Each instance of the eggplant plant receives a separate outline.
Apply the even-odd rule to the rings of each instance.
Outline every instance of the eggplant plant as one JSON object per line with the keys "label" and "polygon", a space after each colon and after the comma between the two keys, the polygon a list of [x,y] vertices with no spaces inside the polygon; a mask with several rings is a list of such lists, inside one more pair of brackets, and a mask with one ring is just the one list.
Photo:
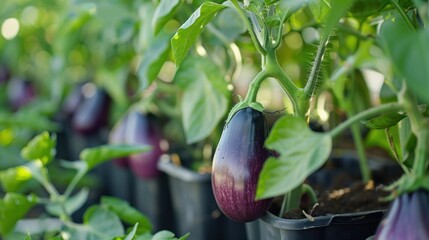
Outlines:
{"label": "eggplant plant", "polygon": [[[387,189],[391,191],[390,199],[402,200],[408,194],[418,191],[428,190],[428,162],[427,158],[428,124],[426,105],[428,98],[424,92],[427,87],[427,72],[429,61],[426,54],[428,38],[428,3],[424,1],[302,1],[250,0],[244,1],[230,0],[222,3],[204,2],[181,26],[171,40],[173,55],[180,75],[182,67],[186,68],[188,59],[194,58],[193,46],[197,45],[197,52],[204,55],[198,40],[204,29],[210,30],[216,16],[227,9],[233,9],[246,28],[255,53],[260,56],[260,69],[249,85],[246,97],[237,103],[230,111],[213,161],[213,190],[221,210],[232,219],[239,221],[250,221],[259,217],[268,207],[260,201],[283,195],[284,199],[279,215],[289,210],[298,208],[304,191],[315,197],[310,187],[304,184],[305,179],[327,161],[332,149],[333,140],[347,129],[362,123],[368,128],[385,130],[388,137],[388,143],[398,163],[404,169],[404,175]],[[393,96],[393,100],[364,109],[358,109],[359,99],[353,100],[346,120],[322,133],[314,132],[307,125],[314,110],[312,103],[322,89],[331,87],[333,91],[342,91],[356,70],[363,71],[370,68],[384,75],[383,87]],[[257,101],[261,85],[267,78],[274,78],[289,102],[287,114],[276,121],[262,147],[260,143],[266,132],[262,126],[258,132],[248,124],[253,115],[243,118],[244,112],[253,111],[262,115],[265,107]],[[285,49],[284,45],[293,44],[285,39],[295,31],[305,36],[311,31],[317,44],[307,79],[293,79],[280,61]],[[364,182],[371,178],[365,158],[361,158],[361,170]],[[367,21],[376,17],[380,19],[376,28]],[[398,127],[400,136],[393,136],[389,130]],[[389,239],[388,234],[377,234],[378,239]],[[269,156],[268,151],[276,152],[279,156]],[[428,205],[427,200],[421,200],[417,204]],[[383,226],[385,230],[391,232],[394,228]],[[428,222],[416,216],[417,221]],[[307,19],[304,23],[296,19]],[[252,181],[258,177],[258,184]],[[392,210],[397,211],[397,203]],[[356,142],[362,141],[355,137]],[[374,6],[379,6],[375,12]],[[334,81],[339,78],[344,80]]]}
{"label": "eggplant plant", "polygon": [[[21,151],[21,157],[26,161],[21,165],[9,168],[0,172],[1,186],[6,193],[0,200],[0,234],[3,239],[31,238],[52,239],[132,239],[138,236],[143,239],[175,239],[174,234],[168,231],[161,231],[152,236],[151,232],[152,226],[148,219],[125,201],[111,197],[102,197],[100,204],[91,206],[86,210],[81,223],[72,221],[72,214],[83,206],[87,199],[90,191],[86,188],[77,189],[78,184],[87,173],[97,165],[114,158],[118,158],[150,150],[150,146],[144,145],[105,145],[84,149],[80,155],[80,160],[74,161],[64,161],[60,163],[64,168],[73,170],[77,172],[62,193],[50,177],[51,166],[55,160],[55,154],[56,136],[45,132],[33,138]],[[20,191],[20,186],[33,179],[46,191],[42,195],[35,192],[28,193]],[[26,218],[28,212],[38,205],[43,206],[46,217]],[[125,230],[123,223],[127,224],[130,228]],[[186,239],[185,235],[178,239]]]}

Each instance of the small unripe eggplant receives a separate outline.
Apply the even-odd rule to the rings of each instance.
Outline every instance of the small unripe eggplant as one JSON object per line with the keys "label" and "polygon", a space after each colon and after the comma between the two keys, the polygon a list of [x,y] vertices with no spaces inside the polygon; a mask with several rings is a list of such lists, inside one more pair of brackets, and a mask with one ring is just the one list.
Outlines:
{"label": "small unripe eggplant", "polygon": [[161,147],[162,137],[161,132],[153,118],[137,111],[133,111],[128,115],[125,139],[125,144],[137,144],[148,145],[152,147],[150,151],[138,154],[130,155],[129,158],[129,164],[134,174],[143,179],[149,179],[157,177],[160,173],[157,166],[160,157],[164,152]]}
{"label": "small unripe eggplant", "polygon": [[259,174],[266,159],[270,156],[270,152],[264,147],[264,143],[267,137],[268,133],[266,121],[264,115],[260,112],[252,108],[248,107],[238,111],[225,126],[214,156],[212,174],[212,189],[217,203],[222,212],[229,218],[238,222],[247,222],[252,221],[262,216],[268,208],[271,203],[272,199],[255,200],[256,191]]}
{"label": "small unripe eggplant", "polygon": [[429,192],[424,190],[419,190],[412,193],[403,194],[395,199],[386,217],[379,226],[375,238],[377,240],[416,240],[429,239]]}
{"label": "small unripe eggplant", "polygon": [[[111,131],[109,135],[108,142],[110,144],[123,144],[125,143],[125,139],[127,120],[127,116],[124,116],[114,127]],[[129,166],[128,157],[123,157],[117,159],[111,160],[117,165],[123,167],[127,167]]]}
{"label": "small unripe eggplant", "polygon": [[107,123],[110,101],[109,97],[104,90],[98,88],[91,83],[87,83],[92,85],[85,84],[83,87],[84,99],[80,106],[76,110],[73,116],[72,121],[72,125],[74,130],[82,134],[91,134],[96,132],[103,126]]}
{"label": "small unripe eggplant", "polygon": [[20,78],[14,77],[9,81],[7,90],[9,103],[14,111],[15,111],[32,101],[36,98],[36,91],[34,86],[30,81],[24,80]]}

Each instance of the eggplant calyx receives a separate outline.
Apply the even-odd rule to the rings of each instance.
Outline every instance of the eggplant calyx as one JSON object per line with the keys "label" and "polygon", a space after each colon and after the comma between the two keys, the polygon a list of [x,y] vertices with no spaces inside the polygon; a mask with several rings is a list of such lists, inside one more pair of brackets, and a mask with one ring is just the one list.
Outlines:
{"label": "eggplant calyx", "polygon": [[425,189],[423,190],[429,191],[429,175],[425,175],[421,177],[414,175],[408,174],[410,175],[405,175],[389,186],[385,188],[387,190],[392,192],[390,195],[385,198],[385,200],[392,200],[396,197],[406,193],[409,193],[414,192],[420,189]]}
{"label": "eggplant calyx", "polygon": [[251,102],[241,101],[235,105],[231,110],[228,115],[226,122],[227,125],[235,114],[237,112],[242,109],[249,107],[254,109],[260,112],[263,112],[264,110],[264,109],[261,103],[257,102]]}

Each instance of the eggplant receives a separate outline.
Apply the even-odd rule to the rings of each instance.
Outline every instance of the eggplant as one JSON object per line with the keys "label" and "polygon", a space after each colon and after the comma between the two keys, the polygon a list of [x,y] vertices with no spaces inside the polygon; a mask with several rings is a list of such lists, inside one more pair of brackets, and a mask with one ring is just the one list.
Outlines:
{"label": "eggplant", "polygon": [[[113,145],[118,144],[123,144],[125,143],[125,139],[127,120],[127,116],[125,116],[117,123],[116,123],[114,127],[109,134],[108,143]],[[117,165],[121,167],[127,167],[129,166],[128,157],[121,157],[123,158],[114,159],[113,162]]]}
{"label": "eggplant", "polygon": [[0,86],[4,84],[9,80],[10,76],[10,72],[6,65],[0,65]]}
{"label": "eggplant", "polygon": [[152,179],[158,177],[160,173],[157,166],[159,159],[164,152],[161,147],[162,137],[161,131],[155,121],[152,117],[137,111],[132,111],[128,116],[126,129],[125,142],[127,144],[137,144],[148,145],[152,147],[150,151],[138,154],[130,155],[129,158],[129,164],[133,173],[140,178],[145,179]]}
{"label": "eggplant", "polygon": [[29,81],[22,79],[23,78],[14,77],[9,81],[7,90],[8,100],[9,103],[13,111],[17,111],[19,109],[32,101],[36,98],[36,90],[33,84]]}
{"label": "eggplant", "polygon": [[379,240],[416,240],[429,239],[429,192],[425,190],[419,190],[414,192],[403,194],[395,199],[389,210],[387,216],[378,227],[376,235],[374,239]]}
{"label": "eggplant", "polygon": [[83,87],[84,94],[84,98],[80,106],[76,110],[73,116],[72,121],[72,125],[74,130],[79,133],[84,134],[91,134],[95,133],[102,127],[107,123],[108,116],[109,110],[110,100],[106,92],[103,90],[88,82],[89,85],[85,84]]}
{"label": "eggplant", "polygon": [[212,188],[217,204],[222,212],[231,219],[238,222],[247,222],[252,221],[262,216],[271,204],[272,199],[267,199],[256,201],[255,196],[259,174],[265,161],[272,154],[263,146],[268,134],[267,124],[264,115],[260,112],[252,108],[248,107],[237,111],[225,127],[223,131],[213,159],[212,176]]}
{"label": "eggplant", "polygon": [[61,110],[65,117],[71,117],[77,110],[82,103],[84,99],[83,89],[81,88],[85,85],[83,84],[79,84],[75,86],[71,92],[66,98],[63,105]]}

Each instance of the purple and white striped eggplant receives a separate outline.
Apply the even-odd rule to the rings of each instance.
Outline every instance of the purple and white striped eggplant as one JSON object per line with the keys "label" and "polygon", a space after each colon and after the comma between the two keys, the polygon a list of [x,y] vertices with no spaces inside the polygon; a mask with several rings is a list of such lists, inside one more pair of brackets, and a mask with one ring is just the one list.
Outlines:
{"label": "purple and white striped eggplant", "polygon": [[149,179],[157,177],[160,173],[157,166],[160,157],[164,152],[161,148],[162,136],[161,131],[158,127],[157,123],[149,116],[137,111],[133,111],[128,116],[126,129],[125,142],[127,144],[139,144],[148,145],[152,147],[150,151],[129,156],[129,164],[134,174],[143,179]]}
{"label": "purple and white striped eggplant", "polygon": [[429,239],[429,192],[424,190],[419,190],[412,193],[404,194],[395,199],[389,210],[387,217],[380,224],[374,239],[379,240],[416,240]]}
{"label": "purple and white striped eggplant", "polygon": [[269,206],[272,200],[270,199],[255,201],[256,188],[259,174],[266,159],[270,156],[270,152],[264,147],[264,143],[267,137],[268,133],[266,121],[264,115],[260,112],[252,108],[248,107],[237,111],[225,127],[214,156],[212,175],[212,188],[217,203],[222,212],[231,219],[238,222],[247,222],[252,221],[262,216]]}

